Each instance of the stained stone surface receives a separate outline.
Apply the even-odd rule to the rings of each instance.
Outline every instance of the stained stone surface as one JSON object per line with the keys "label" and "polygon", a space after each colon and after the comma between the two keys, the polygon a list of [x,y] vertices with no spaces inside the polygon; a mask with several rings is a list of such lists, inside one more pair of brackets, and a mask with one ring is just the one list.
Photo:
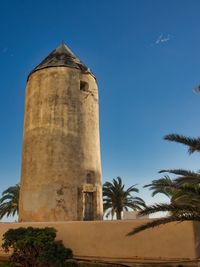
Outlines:
{"label": "stained stone surface", "polygon": [[79,68],[64,66],[54,66],[42,68],[32,72],[27,82],[24,125],[22,163],[19,220],[24,222],[39,221],[96,220],[102,219],[102,195],[99,126],[98,99],[98,90],[95,78],[89,73],[84,72]]}

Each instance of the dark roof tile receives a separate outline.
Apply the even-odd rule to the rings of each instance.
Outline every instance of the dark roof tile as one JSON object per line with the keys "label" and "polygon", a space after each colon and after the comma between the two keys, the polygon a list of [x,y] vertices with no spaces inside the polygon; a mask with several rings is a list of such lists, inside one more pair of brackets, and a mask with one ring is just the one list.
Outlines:
{"label": "dark roof tile", "polygon": [[28,78],[33,73],[41,69],[52,67],[57,67],[61,66],[79,69],[84,73],[89,73],[93,75],[89,68],[82,63],[73,53],[63,42],[62,44],[51,52],[40,64],[35,67],[29,75]]}

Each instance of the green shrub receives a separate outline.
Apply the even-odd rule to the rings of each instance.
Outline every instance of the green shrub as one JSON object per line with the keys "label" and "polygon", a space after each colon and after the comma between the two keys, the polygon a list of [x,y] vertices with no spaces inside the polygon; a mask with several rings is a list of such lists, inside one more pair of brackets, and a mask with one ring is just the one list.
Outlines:
{"label": "green shrub", "polygon": [[3,262],[5,263],[1,263],[0,266],[1,267],[12,267],[13,265],[12,264],[8,262]]}
{"label": "green shrub", "polygon": [[79,265],[78,261],[71,259],[72,260],[67,260],[64,266],[65,267],[78,267]]}
{"label": "green shrub", "polygon": [[5,252],[13,251],[9,261],[14,264],[19,264],[23,267],[61,267],[65,266],[65,260],[72,258],[72,250],[68,248],[65,248],[61,241],[55,241],[56,234],[56,230],[53,228],[34,228],[32,227],[24,228],[20,227],[22,228],[8,230],[3,236],[3,242],[2,246]]}

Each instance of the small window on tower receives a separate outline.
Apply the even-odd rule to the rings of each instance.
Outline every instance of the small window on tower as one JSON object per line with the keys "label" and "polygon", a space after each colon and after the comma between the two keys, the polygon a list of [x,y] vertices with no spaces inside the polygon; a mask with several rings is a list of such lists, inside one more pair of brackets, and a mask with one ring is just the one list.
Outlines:
{"label": "small window on tower", "polygon": [[89,88],[89,87],[88,83],[84,81],[80,81],[80,90],[83,91],[87,92]]}
{"label": "small window on tower", "polygon": [[88,173],[86,179],[87,183],[91,184],[92,182],[92,177],[91,173]]}

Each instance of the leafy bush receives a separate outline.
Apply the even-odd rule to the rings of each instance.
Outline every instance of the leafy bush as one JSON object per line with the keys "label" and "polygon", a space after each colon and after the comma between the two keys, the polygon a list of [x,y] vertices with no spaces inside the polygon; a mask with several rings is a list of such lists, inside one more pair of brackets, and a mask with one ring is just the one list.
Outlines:
{"label": "leafy bush", "polygon": [[72,260],[67,260],[64,267],[79,267],[79,264],[77,260],[71,259]]}
{"label": "leafy bush", "polygon": [[31,227],[25,228],[20,227],[22,228],[8,230],[3,236],[3,242],[2,246],[6,253],[11,250],[13,252],[10,258],[10,262],[14,264],[19,264],[24,267],[61,267],[65,266],[65,260],[72,258],[72,250],[68,248],[65,248],[61,241],[55,241],[56,234],[56,230],[53,228],[35,228]]}
{"label": "leafy bush", "polygon": [[0,266],[1,267],[12,267],[13,265],[12,264],[8,262],[3,262],[5,263],[1,263]]}

